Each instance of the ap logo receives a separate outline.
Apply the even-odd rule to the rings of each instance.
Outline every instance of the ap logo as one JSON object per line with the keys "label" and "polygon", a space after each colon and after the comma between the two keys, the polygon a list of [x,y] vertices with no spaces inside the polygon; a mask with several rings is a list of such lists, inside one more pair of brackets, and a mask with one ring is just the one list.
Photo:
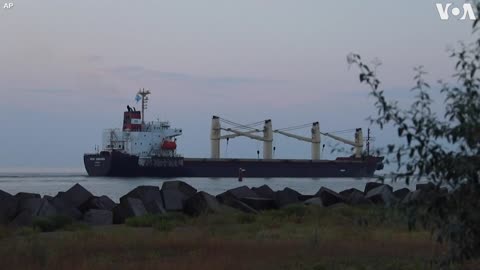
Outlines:
{"label": "ap logo", "polygon": [[12,2],[8,3],[4,3],[3,8],[4,9],[12,9],[14,7],[14,3],[10,3]]}
{"label": "ap logo", "polygon": [[437,3],[436,6],[441,20],[449,20],[450,16],[450,14],[456,17],[457,17],[461,14],[463,15],[458,19],[462,20],[466,20],[467,18],[470,20],[476,20],[476,15],[472,6],[470,3],[465,3],[461,8],[454,6],[456,7],[451,8],[453,4],[451,3],[443,4]]}

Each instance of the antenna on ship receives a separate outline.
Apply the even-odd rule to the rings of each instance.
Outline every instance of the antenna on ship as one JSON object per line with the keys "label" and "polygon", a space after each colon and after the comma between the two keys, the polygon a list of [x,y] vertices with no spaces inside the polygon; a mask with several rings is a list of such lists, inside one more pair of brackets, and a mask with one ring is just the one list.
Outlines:
{"label": "antenna on ship", "polygon": [[371,140],[370,133],[370,128],[368,128],[367,133],[366,148],[367,146],[367,157],[370,156],[370,138]]}
{"label": "antenna on ship", "polygon": [[148,90],[145,90],[143,87],[142,90],[141,88],[137,94],[138,95],[141,97],[142,107],[142,115],[141,113],[142,125],[144,125],[145,124],[144,119],[144,112],[146,108],[147,110],[148,96],[148,95],[152,93]]}

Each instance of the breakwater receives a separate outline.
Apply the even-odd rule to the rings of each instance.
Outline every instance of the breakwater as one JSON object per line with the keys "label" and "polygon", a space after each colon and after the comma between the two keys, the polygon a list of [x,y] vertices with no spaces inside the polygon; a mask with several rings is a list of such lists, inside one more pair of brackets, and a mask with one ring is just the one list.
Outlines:
{"label": "breakwater", "polygon": [[351,188],[337,192],[325,187],[320,188],[312,194],[304,194],[288,187],[275,191],[267,185],[252,187],[242,186],[227,190],[215,196],[204,191],[198,190],[184,181],[175,180],[163,182],[162,186],[141,185],[121,196],[118,203],[105,195],[96,196],[80,184],[76,184],[67,190],[59,192],[54,196],[23,192],[19,192],[14,195],[0,190],[0,223],[12,226],[29,226],[37,219],[59,216],[63,216],[73,220],[93,225],[123,224],[127,218],[151,214],[160,215],[172,212],[181,212],[192,216],[225,211],[233,209],[244,212],[254,214],[265,210],[281,208],[295,204],[315,205],[319,207],[330,207],[341,204],[358,205],[373,205],[388,207],[417,203],[448,195],[448,191],[444,188],[440,188],[431,183],[423,184],[417,184],[415,190],[404,188],[394,190],[390,185],[373,182],[366,183],[363,189]]}

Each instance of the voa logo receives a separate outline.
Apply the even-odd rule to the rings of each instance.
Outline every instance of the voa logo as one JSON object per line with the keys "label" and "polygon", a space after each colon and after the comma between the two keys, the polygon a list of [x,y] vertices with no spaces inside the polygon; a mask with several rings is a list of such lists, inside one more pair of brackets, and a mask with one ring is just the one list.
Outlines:
{"label": "voa logo", "polygon": [[436,6],[441,20],[449,20],[451,14],[452,15],[456,17],[460,16],[458,15],[463,15],[458,19],[462,20],[466,20],[467,18],[470,20],[476,20],[476,15],[473,8],[472,4],[468,3],[462,4],[464,5],[460,8],[456,6],[455,5],[452,9],[452,3],[442,4],[437,2]]}

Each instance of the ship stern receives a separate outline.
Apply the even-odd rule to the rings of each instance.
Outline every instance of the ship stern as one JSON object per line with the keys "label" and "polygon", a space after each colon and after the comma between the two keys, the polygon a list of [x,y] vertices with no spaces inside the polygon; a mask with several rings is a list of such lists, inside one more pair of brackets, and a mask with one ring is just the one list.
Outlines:
{"label": "ship stern", "polygon": [[84,162],[85,168],[89,176],[107,176],[110,174],[112,161],[112,157],[109,152],[100,152],[102,153],[92,154],[84,154]]}

